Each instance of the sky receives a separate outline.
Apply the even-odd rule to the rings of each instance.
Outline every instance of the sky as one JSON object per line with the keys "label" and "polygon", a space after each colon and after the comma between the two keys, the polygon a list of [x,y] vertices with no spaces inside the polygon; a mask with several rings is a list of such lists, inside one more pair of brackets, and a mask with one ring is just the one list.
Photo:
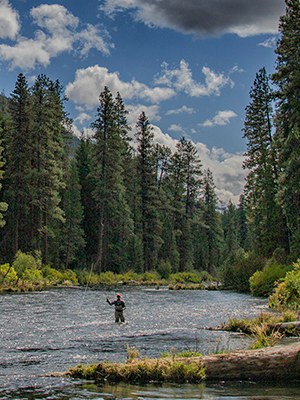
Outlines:
{"label": "sky", "polygon": [[285,0],[70,0],[0,0],[0,89],[7,97],[13,91],[18,74],[22,72],[31,85],[39,74],[45,74],[53,80],[58,79],[63,86],[68,100],[66,108],[73,120],[74,134],[78,136],[92,134],[90,126],[95,119],[99,96],[106,85],[114,95],[119,91],[129,112],[128,119],[134,134],[138,115],[144,111],[154,129],[155,141],[175,151],[177,141],[183,136],[192,141],[196,147],[204,169],[212,170],[218,198],[225,205],[230,201],[237,203],[242,192],[246,173],[242,168],[246,144],[242,131],[246,105],[250,102],[249,93],[257,72],[264,66],[269,74],[274,72],[276,58],[275,49],[278,38],[279,17],[285,13]]}

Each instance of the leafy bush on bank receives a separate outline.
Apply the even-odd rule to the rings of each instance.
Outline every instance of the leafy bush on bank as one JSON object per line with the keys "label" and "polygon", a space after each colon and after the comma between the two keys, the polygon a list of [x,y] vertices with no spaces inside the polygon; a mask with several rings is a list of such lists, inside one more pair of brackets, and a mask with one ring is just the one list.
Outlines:
{"label": "leafy bush on bank", "polygon": [[298,311],[300,310],[300,259],[297,262],[293,264],[293,270],[289,271],[283,279],[277,285],[275,291],[269,298],[269,306],[276,309],[280,310],[288,308]]}
{"label": "leafy bush on bank", "polygon": [[78,283],[77,277],[75,272],[70,270],[57,270],[46,265],[42,265],[42,261],[40,255],[37,253],[32,254],[24,253],[19,251],[16,256],[12,264],[6,263],[0,266],[0,290],[5,291],[25,291],[40,290],[50,286],[65,285],[77,285]]}
{"label": "leafy bush on bank", "polygon": [[291,269],[291,266],[277,264],[271,263],[273,262],[268,262],[262,271],[257,271],[251,276],[249,280],[251,293],[256,296],[267,297],[274,291],[275,282],[285,277],[286,273]]}

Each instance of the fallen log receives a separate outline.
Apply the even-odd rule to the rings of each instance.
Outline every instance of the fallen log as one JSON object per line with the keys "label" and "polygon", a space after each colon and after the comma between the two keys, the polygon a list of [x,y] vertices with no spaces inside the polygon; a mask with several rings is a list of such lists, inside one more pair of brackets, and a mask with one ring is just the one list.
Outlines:
{"label": "fallen log", "polygon": [[219,354],[204,356],[202,360],[205,367],[206,376],[206,380],[252,380],[256,381],[283,380],[287,379],[292,380],[300,380],[300,342],[287,345],[279,345],[272,347],[264,348],[256,350],[243,350],[231,353],[223,354]]}
{"label": "fallen log", "polygon": [[146,383],[153,381],[184,382],[198,382],[202,380],[211,381],[238,381],[246,380],[257,381],[300,380],[300,341],[295,343],[271,347],[255,350],[242,350],[229,353],[208,355],[200,357],[189,357],[183,358],[177,357],[166,359],[162,358],[158,359],[135,359],[131,362],[125,363],[110,363],[102,362],[96,365],[84,367],[82,365],[71,369],[67,374],[74,377],[79,378],[91,379],[101,383],[105,380],[112,382],[118,382],[135,383],[139,381]]}

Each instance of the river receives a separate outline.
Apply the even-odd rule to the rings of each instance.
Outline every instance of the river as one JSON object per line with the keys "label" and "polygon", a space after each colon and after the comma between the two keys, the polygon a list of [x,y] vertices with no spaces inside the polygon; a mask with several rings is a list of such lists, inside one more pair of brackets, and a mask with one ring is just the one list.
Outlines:
{"label": "river", "polygon": [[205,354],[218,351],[245,348],[249,343],[249,338],[239,334],[208,330],[204,328],[217,326],[233,317],[252,317],[267,309],[266,299],[254,298],[248,295],[222,291],[170,291],[166,289],[125,288],[121,292],[126,305],[125,315],[126,324],[116,324],[114,320],[114,310],[106,302],[106,298],[115,299],[115,291],[72,289],[56,289],[40,292],[21,294],[6,294],[0,296],[0,399],[137,399],[141,400],[152,399],[257,399],[300,399],[300,388],[295,384],[290,383],[274,385],[260,385],[249,382],[245,383],[206,385],[147,385],[143,387],[127,385],[107,386],[97,386],[92,383],[58,376],[50,376],[52,372],[62,372],[78,364],[96,363],[101,360],[125,361],[127,354],[126,346],[135,347],[142,357],[157,357],[163,352],[191,350]]}

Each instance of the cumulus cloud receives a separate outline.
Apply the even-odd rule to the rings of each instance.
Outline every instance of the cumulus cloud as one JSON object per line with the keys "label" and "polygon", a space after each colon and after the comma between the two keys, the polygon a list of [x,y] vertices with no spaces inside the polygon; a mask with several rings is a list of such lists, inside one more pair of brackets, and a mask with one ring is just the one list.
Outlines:
{"label": "cumulus cloud", "polygon": [[8,1],[9,0],[0,0],[0,38],[4,38],[13,39],[18,35],[20,28],[19,15],[12,7]]}
{"label": "cumulus cloud", "polygon": [[175,115],[183,113],[191,114],[195,113],[195,110],[193,108],[185,106],[184,104],[181,108],[168,110],[166,113],[166,115]]}
{"label": "cumulus cloud", "polygon": [[142,104],[138,104],[130,105],[130,104],[125,106],[128,112],[127,120],[129,125],[134,129],[134,128],[141,113],[144,112],[148,119],[150,123],[160,121],[161,118],[159,114],[159,106],[157,105],[153,105],[147,106]]}
{"label": "cumulus cloud", "polygon": [[183,133],[184,133],[184,130],[182,126],[178,124],[171,124],[168,129],[170,132]]}
{"label": "cumulus cloud", "polygon": [[[10,62],[11,68],[19,67],[23,69],[31,69],[39,65],[47,66],[50,62],[52,58],[64,52],[70,52],[71,50],[82,56],[86,56],[92,47],[105,54],[109,54],[110,48],[114,46],[109,42],[109,38],[106,31],[92,25],[88,25],[84,30],[79,28],[80,23],[78,18],[68,11],[64,6],[56,4],[51,5],[43,4],[39,6],[31,9],[30,15],[37,28],[32,38],[28,38],[17,35],[17,29],[15,34],[11,33],[16,42],[12,45],[0,44],[0,57],[6,61]],[[4,18],[0,13],[0,35],[1,37],[2,18]],[[0,3],[0,12],[2,4],[8,4],[5,0]]]}
{"label": "cumulus cloud", "polygon": [[233,33],[243,37],[251,36],[263,33],[277,33],[279,17],[284,14],[285,8],[283,0],[208,0],[189,0],[188,4],[181,0],[166,0],[162,1],[144,0],[106,0],[100,8],[109,15],[126,10],[132,10],[135,19],[151,27],[170,28],[182,32],[195,34],[199,36],[214,36],[229,33]]}
{"label": "cumulus cloud", "polygon": [[89,121],[91,121],[92,118],[91,115],[88,114],[84,112],[80,112],[75,119],[76,123],[78,121],[81,125],[86,122]]}
{"label": "cumulus cloud", "polygon": [[105,86],[109,87],[110,91],[115,95],[119,90],[124,100],[132,99],[136,98],[145,100],[154,103],[169,99],[175,95],[174,89],[166,87],[156,87],[152,88],[134,79],[128,82],[122,81],[117,72],[110,72],[107,68],[97,65],[82,69],[76,71],[75,80],[66,86],[66,93],[69,98],[77,104],[85,105],[87,108],[91,109],[98,104],[99,95]]}
{"label": "cumulus cloud", "polygon": [[229,124],[231,119],[237,116],[237,115],[234,111],[230,110],[224,110],[222,111],[218,111],[215,116],[211,119],[205,121],[204,123],[200,124],[201,126],[206,127],[222,126],[227,125]]}
{"label": "cumulus cloud", "polygon": [[193,97],[207,96],[214,95],[219,96],[222,88],[228,85],[232,87],[234,82],[229,78],[221,74],[216,73],[208,67],[203,67],[202,72],[204,76],[204,83],[199,83],[193,79],[191,70],[188,63],[184,60],[181,60],[178,68],[171,69],[167,63],[163,63],[163,70],[161,75],[156,78],[155,82],[158,84],[165,85],[169,87],[173,87],[177,91],[181,91]]}

